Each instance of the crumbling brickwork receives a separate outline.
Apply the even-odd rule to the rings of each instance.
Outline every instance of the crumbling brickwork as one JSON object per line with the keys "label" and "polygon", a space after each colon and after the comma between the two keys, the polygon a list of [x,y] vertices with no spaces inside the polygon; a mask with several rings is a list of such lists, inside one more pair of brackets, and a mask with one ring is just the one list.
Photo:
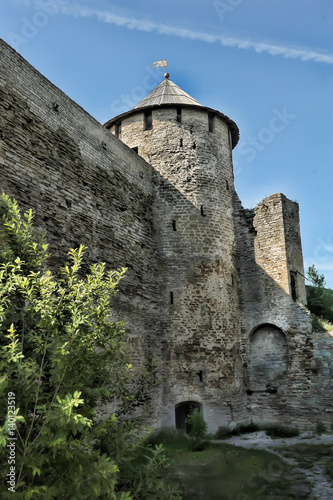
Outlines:
{"label": "crumbling brickwork", "polygon": [[184,425],[187,410],[194,406],[202,410],[212,433],[220,425],[243,419],[272,420],[309,426],[320,420],[330,424],[332,416],[331,336],[313,337],[305,301],[304,275],[297,204],[278,193],[268,197],[253,210],[244,210],[233,187],[232,147],[237,143],[237,126],[221,113],[196,105],[157,105],[150,108],[152,120],[148,128],[144,110],[138,108],[103,127],[40,74],[4,42],[0,42],[0,189],[17,199],[22,208],[32,208],[36,213],[36,225],[47,234],[53,256],[50,264],[56,266],[63,261],[69,248],[83,243],[88,247],[87,262],[106,261],[108,268],[129,267],[114,305],[114,318],[124,319],[136,366],[156,358],[163,381],[153,395],[156,425]]}

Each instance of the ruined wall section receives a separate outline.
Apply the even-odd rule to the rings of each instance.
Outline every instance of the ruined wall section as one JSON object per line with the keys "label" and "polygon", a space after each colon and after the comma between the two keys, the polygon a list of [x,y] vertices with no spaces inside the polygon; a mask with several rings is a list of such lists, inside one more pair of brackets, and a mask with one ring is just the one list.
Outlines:
{"label": "ruined wall section", "polygon": [[41,75],[10,47],[0,42],[0,190],[16,198],[23,209],[32,208],[36,213],[36,225],[46,232],[53,256],[51,263],[56,266],[63,262],[69,249],[81,243],[89,247],[87,259],[89,263],[104,261],[109,269],[128,266],[128,271],[121,285],[121,292],[116,298],[116,317],[125,321],[136,362],[141,363],[152,357],[160,358],[160,343],[164,330],[163,309],[160,302],[159,268],[152,209],[153,191],[151,181],[152,169],[143,159],[130,150],[81,108]]}
{"label": "ruined wall section", "polygon": [[283,215],[284,229],[286,245],[286,268],[288,273],[289,289],[291,296],[293,286],[292,282],[294,279],[294,292],[296,296],[296,301],[302,304],[306,305],[307,300],[304,273],[304,269],[300,229],[299,208],[298,203],[290,200],[282,195],[281,198]]}
{"label": "ruined wall section", "polygon": [[266,198],[253,210],[244,210],[238,198],[235,198],[235,212],[237,228],[237,244],[238,266],[240,273],[240,285],[242,307],[246,313],[246,324],[249,331],[264,323],[274,324],[286,332],[291,328],[306,332],[311,330],[308,314],[303,306],[292,299],[290,284],[290,268],[303,272],[302,259],[302,253],[299,230],[298,205],[291,201],[281,194],[275,194]]}
{"label": "ruined wall section", "polygon": [[241,384],[238,374],[239,311],[235,262],[235,240],[232,208],[233,180],[231,149],[227,124],[219,118],[215,118],[215,129],[213,133],[208,131],[208,112],[182,107],[181,122],[177,121],[176,107],[152,109],[153,130],[144,130],[144,118],[141,112],[123,119],[121,126],[121,139],[131,147],[138,147],[138,151],[155,169],[153,180],[156,195],[154,205],[158,229],[157,235],[165,285],[163,297],[165,306],[169,310],[168,349],[165,365],[164,417],[162,422],[166,425],[175,425],[175,405],[184,401],[195,401],[201,403],[210,428],[214,430],[226,419],[230,421],[229,401],[233,401],[237,407]]}
{"label": "ruined wall section", "polygon": [[[277,194],[264,199],[255,209],[255,213],[253,223],[256,233],[256,237],[254,241],[254,248],[255,260],[257,264],[286,294],[290,294],[289,285],[287,263],[285,233],[284,227],[283,208],[281,195]],[[270,284],[268,279],[265,284],[265,295],[270,292]]]}
{"label": "ruined wall section", "polygon": [[[298,219],[295,215],[296,205],[281,194],[276,194],[264,199],[254,210],[244,210],[238,198],[235,197],[235,218],[237,230],[237,250],[240,287],[242,352],[244,385],[247,392],[247,408],[249,417],[266,420],[278,420],[288,423],[299,421],[300,425],[310,425],[310,413],[304,410],[304,403],[311,393],[311,361],[313,357],[312,329],[308,313],[302,305],[292,299],[289,278],[290,263],[296,263],[295,255],[299,237]],[[289,243],[293,249],[292,253],[288,248]],[[281,345],[285,351],[282,357]]]}
{"label": "ruined wall section", "polygon": [[[327,431],[331,431],[333,424],[333,405],[332,401],[333,379],[333,332],[313,332],[303,352],[304,362],[299,377],[292,380],[282,393],[279,389],[276,393],[259,391],[247,396],[246,408],[248,412],[247,419],[259,422],[281,422],[287,425],[296,425],[302,430],[311,430],[316,431],[316,426],[319,422],[324,424]],[[310,372],[306,369],[310,360]],[[289,357],[295,353],[289,350]],[[271,363],[272,367],[275,360]],[[287,378],[289,375],[287,370]]]}

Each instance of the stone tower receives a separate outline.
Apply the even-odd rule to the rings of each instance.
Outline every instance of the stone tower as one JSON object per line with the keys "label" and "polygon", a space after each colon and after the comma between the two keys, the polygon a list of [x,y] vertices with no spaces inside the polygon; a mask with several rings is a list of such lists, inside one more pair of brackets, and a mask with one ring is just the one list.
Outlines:
{"label": "stone tower", "polygon": [[238,142],[238,126],[221,112],[203,106],[172,82],[166,72],[165,79],[149,95],[130,111],[114,118],[104,125],[115,135],[153,166],[153,183],[155,190],[154,209],[163,283],[163,298],[166,329],[164,351],[162,357],[164,385],[160,411],[162,425],[184,427],[186,414],[192,406],[203,407],[204,416],[213,430],[219,422],[231,419],[229,398],[236,404],[239,389],[236,374],[239,364],[239,314],[235,252],[235,234],[233,214],[234,179],[232,161],[232,150]]}

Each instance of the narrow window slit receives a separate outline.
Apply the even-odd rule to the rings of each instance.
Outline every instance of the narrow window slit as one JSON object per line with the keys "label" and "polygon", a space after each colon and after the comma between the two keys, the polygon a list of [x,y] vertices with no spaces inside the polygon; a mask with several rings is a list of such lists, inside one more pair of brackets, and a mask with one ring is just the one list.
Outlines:
{"label": "narrow window slit", "polygon": [[121,122],[119,122],[115,124],[115,135],[118,139],[122,132],[121,123]]}
{"label": "narrow window slit", "polygon": [[179,123],[181,123],[182,116],[181,115],[181,107],[177,107],[176,111],[177,113],[176,117],[176,121]]}
{"label": "narrow window slit", "polygon": [[213,133],[214,131],[214,116],[213,114],[209,114],[208,117],[208,128],[209,132]]}
{"label": "narrow window slit", "polygon": [[173,305],[174,303],[174,296],[172,290],[170,293],[170,304]]}
{"label": "narrow window slit", "polygon": [[228,136],[229,141],[229,145],[232,149],[232,135],[230,130],[229,129]]}
{"label": "narrow window slit", "polygon": [[229,184],[227,179],[226,182],[226,189],[229,190]]}
{"label": "narrow window slit", "polygon": [[204,208],[202,204],[200,208],[201,216],[205,216],[204,209]]}
{"label": "narrow window slit", "polygon": [[152,111],[146,111],[144,114],[144,129],[146,130],[150,130],[153,128]]}
{"label": "narrow window slit", "polygon": [[197,374],[199,378],[200,382],[203,382],[203,372],[201,369]]}
{"label": "narrow window slit", "polygon": [[178,230],[176,228],[176,221],[174,220],[173,219],[172,224],[173,231],[174,231]]}
{"label": "narrow window slit", "polygon": [[180,147],[183,147],[183,138],[180,138]]}
{"label": "narrow window slit", "polygon": [[290,279],[291,293],[293,301],[297,302],[297,273],[293,271],[290,271]]}

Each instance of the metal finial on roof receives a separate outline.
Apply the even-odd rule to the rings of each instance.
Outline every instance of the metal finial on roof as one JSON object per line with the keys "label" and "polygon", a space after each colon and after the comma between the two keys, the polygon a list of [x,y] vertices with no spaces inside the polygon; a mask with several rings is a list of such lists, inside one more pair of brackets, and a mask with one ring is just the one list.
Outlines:
{"label": "metal finial on roof", "polygon": [[170,76],[170,75],[167,71],[164,75],[164,76],[167,80]]}

